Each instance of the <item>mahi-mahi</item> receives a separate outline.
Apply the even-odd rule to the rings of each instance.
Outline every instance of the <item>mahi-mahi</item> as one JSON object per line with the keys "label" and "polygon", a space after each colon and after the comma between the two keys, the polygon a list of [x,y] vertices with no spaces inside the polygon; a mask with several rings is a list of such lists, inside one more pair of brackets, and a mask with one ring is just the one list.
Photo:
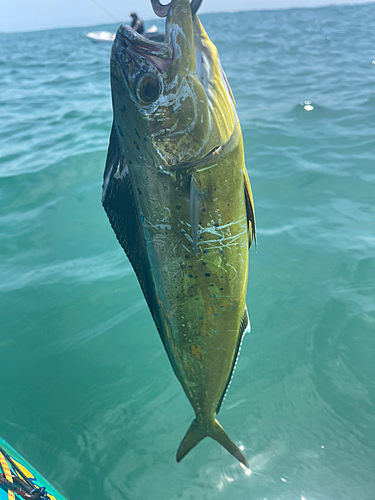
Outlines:
{"label": "mahi-mahi", "polygon": [[201,1],[175,0],[163,7],[157,0],[152,0],[155,12],[166,17],[165,42],[161,43],[148,40],[127,26],[119,26],[111,52],[111,78],[113,122],[103,184],[103,205],[119,242],[125,251],[135,271],[173,369],[195,411],[195,417],[177,451],[177,461],[181,460],[195,445],[208,436],[217,441],[248,468],[248,463],[238,446],[230,439],[216,419],[232,376],[244,333],[250,328],[245,301],[248,273],[248,249],[255,237],[255,226],[253,200],[245,163],[242,136],[232,93],[220,63],[217,50],[208,37],[195,13]]}

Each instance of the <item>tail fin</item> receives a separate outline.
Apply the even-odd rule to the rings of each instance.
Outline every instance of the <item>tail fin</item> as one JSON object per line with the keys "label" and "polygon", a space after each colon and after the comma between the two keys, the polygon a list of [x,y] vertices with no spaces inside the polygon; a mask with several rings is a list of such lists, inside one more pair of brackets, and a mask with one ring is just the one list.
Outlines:
{"label": "tail fin", "polygon": [[178,449],[176,458],[179,463],[185,455],[203,439],[208,436],[215,440],[220,444],[240,462],[249,469],[249,465],[246,459],[237,446],[229,437],[215,418],[210,422],[200,422],[196,419],[194,419],[183,439]]}

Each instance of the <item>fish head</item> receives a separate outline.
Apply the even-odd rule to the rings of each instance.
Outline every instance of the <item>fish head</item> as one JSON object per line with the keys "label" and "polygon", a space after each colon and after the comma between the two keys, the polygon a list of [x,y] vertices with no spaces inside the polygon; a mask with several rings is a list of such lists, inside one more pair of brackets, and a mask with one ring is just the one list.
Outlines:
{"label": "fish head", "polygon": [[111,62],[111,82],[114,117],[114,126],[122,145],[124,154],[135,156],[140,161],[158,168],[169,169],[204,157],[211,151],[227,142],[232,134],[237,120],[233,97],[221,66],[216,48],[209,39],[196,15],[192,17],[189,0],[172,0],[166,20],[165,33],[165,41],[161,43],[149,40],[125,25],[119,27],[112,49]]}

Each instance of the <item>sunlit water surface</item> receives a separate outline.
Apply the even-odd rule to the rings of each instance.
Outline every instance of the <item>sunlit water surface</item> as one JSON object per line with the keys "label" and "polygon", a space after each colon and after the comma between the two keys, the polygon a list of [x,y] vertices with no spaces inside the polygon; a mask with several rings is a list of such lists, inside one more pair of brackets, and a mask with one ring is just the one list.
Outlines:
{"label": "sunlit water surface", "polygon": [[[170,367],[131,266],[115,238],[100,203],[102,177],[111,122],[109,75],[110,45],[95,44],[86,39],[87,28],[0,35],[0,296],[1,318],[0,341],[1,395],[0,434],[22,453],[70,499],[111,500],[165,499],[172,500],[373,500],[375,496],[375,112],[375,3],[361,6],[242,13],[238,29],[238,14],[201,15],[202,22],[218,49],[235,97],[243,130],[247,165],[254,192],[258,230],[258,252],[252,251],[247,301],[253,330],[245,339],[233,381],[219,416],[221,423],[249,459],[252,473],[246,473],[226,451],[211,440],[205,440],[178,465],[175,461],[175,451],[194,415]],[[114,25],[95,28],[116,30]]]}

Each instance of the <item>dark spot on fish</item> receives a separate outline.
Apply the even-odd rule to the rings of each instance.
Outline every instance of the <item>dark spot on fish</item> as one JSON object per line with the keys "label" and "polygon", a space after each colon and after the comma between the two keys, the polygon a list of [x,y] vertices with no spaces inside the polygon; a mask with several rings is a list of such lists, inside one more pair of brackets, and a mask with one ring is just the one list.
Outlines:
{"label": "dark spot on fish", "polygon": [[184,229],[181,229],[181,233],[184,234],[186,233]]}
{"label": "dark spot on fish", "polygon": [[208,264],[206,262],[202,262],[202,266],[203,264],[204,266]]}
{"label": "dark spot on fish", "polygon": [[181,206],[177,205],[176,208],[176,210],[180,210],[181,208]]}
{"label": "dark spot on fish", "polygon": [[220,290],[223,290],[225,288],[220,288]]}
{"label": "dark spot on fish", "polygon": [[217,350],[219,350],[219,347],[217,347]]}
{"label": "dark spot on fish", "polygon": [[144,141],[147,142],[147,139],[148,138],[144,137]]}
{"label": "dark spot on fish", "polygon": [[118,131],[122,138],[123,136],[124,138],[124,134],[123,134],[120,126],[117,126]]}
{"label": "dark spot on fish", "polygon": [[[215,312],[214,316],[218,316],[217,312],[216,314]],[[214,333],[215,333],[215,332],[214,331]]]}
{"label": "dark spot on fish", "polygon": [[214,227],[218,227],[220,226],[216,223],[215,225],[214,223]]}
{"label": "dark spot on fish", "polygon": [[196,302],[197,301],[201,300],[199,298],[195,298]]}
{"label": "dark spot on fish", "polygon": [[138,188],[137,187],[137,191],[140,196],[142,193],[140,189]]}
{"label": "dark spot on fish", "polygon": [[189,274],[188,276],[189,278],[193,278],[193,275]]}
{"label": "dark spot on fish", "polygon": [[130,160],[127,161],[129,162],[127,163],[132,164],[132,161]]}
{"label": "dark spot on fish", "polygon": [[127,108],[126,108],[124,104],[123,106],[120,110],[121,113],[125,113]]}
{"label": "dark spot on fish", "polygon": [[204,250],[204,252],[205,254],[209,252],[208,250]]}
{"label": "dark spot on fish", "polygon": [[189,266],[190,270],[193,266],[191,265]]}
{"label": "dark spot on fish", "polygon": [[189,259],[189,255],[185,255],[185,259]]}
{"label": "dark spot on fish", "polygon": [[212,275],[209,273],[205,273],[205,274],[206,277],[210,277]]}
{"label": "dark spot on fish", "polygon": [[214,188],[214,191],[216,191],[216,188]]}
{"label": "dark spot on fish", "polygon": [[140,137],[140,136],[136,128],[135,131],[136,135],[139,139]]}
{"label": "dark spot on fish", "polygon": [[141,150],[140,149],[138,145],[137,140],[136,142],[134,139],[133,144],[136,146],[137,150]]}
{"label": "dark spot on fish", "polygon": [[223,254],[223,250],[221,248],[220,250],[220,254]]}
{"label": "dark spot on fish", "polygon": [[168,186],[164,185],[163,188],[163,189],[165,192],[168,191]]}
{"label": "dark spot on fish", "polygon": [[198,319],[204,320],[203,319],[205,318],[203,316]]}
{"label": "dark spot on fish", "polygon": [[214,298],[216,296],[214,295],[210,295],[211,298]]}
{"label": "dark spot on fish", "polygon": [[202,332],[199,332],[198,335],[202,335]]}
{"label": "dark spot on fish", "polygon": [[208,286],[212,287],[215,285],[211,284]]}

